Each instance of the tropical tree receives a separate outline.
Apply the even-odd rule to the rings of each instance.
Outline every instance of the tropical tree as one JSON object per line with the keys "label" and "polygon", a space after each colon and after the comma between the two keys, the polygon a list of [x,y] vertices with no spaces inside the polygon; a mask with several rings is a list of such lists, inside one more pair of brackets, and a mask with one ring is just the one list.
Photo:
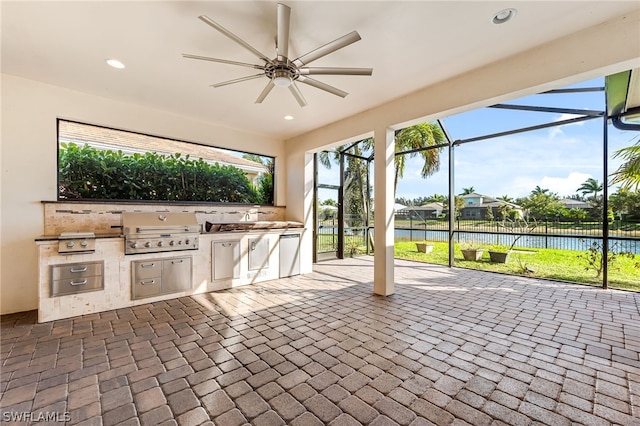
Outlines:
{"label": "tropical tree", "polygon": [[[459,215],[460,210],[465,207],[465,202],[464,198],[461,197],[456,195],[454,198],[454,217],[458,217]],[[449,210],[449,201],[447,198],[443,203],[444,207]]]}
{"label": "tropical tree", "polygon": [[563,205],[559,202],[559,198],[557,194],[548,192],[550,190],[536,191],[541,188],[536,187],[529,196],[522,200],[521,205],[526,210],[530,216],[536,219],[542,219],[557,216],[555,215],[562,216],[565,209]]}
{"label": "tropical tree", "polygon": [[620,188],[617,192],[611,195],[609,199],[609,205],[620,221],[624,218],[635,219],[640,219],[640,191],[631,191],[625,188]]}
{"label": "tropical tree", "polygon": [[338,163],[341,153],[351,154],[345,156],[344,187],[344,212],[349,215],[350,226],[360,226],[369,214],[370,210],[370,202],[365,180],[367,172],[366,161],[362,159],[363,154],[371,150],[373,146],[373,140],[369,138],[363,140],[356,144],[349,146],[339,146],[333,151],[323,151],[318,154],[318,161],[328,169],[331,169],[333,163]]}
{"label": "tropical tree", "polygon": [[513,199],[509,196],[507,195],[503,195],[499,197],[496,198],[499,200],[505,201],[506,202],[513,203]]}
{"label": "tropical tree", "polygon": [[616,151],[615,152],[613,157],[622,159],[624,162],[612,175],[612,184],[620,184],[623,188],[637,191],[640,187],[640,140],[633,145]]}
{"label": "tropical tree", "polygon": [[475,189],[472,185],[471,187],[465,188],[463,188],[461,195],[467,195],[471,194],[475,192]]}
{"label": "tropical tree", "polygon": [[[395,152],[399,153],[412,150],[419,149],[446,143],[446,139],[440,126],[436,123],[422,123],[399,130],[395,135]],[[424,161],[422,166],[421,175],[424,179],[439,170],[440,164],[440,154],[444,148],[433,148],[395,156],[394,194],[396,192],[399,179],[404,176],[406,157],[410,158],[418,156],[422,157]]]}
{"label": "tropical tree", "polygon": [[593,193],[592,200],[597,200],[597,193],[603,190],[603,184],[598,182],[595,178],[589,178],[584,182],[583,182],[576,192],[581,192],[584,197]]}
{"label": "tropical tree", "polygon": [[440,202],[442,203],[446,201],[447,199],[448,198],[444,195],[438,194],[434,194],[434,195],[427,197],[426,203],[433,202]]}
{"label": "tropical tree", "polygon": [[261,156],[254,154],[244,154],[243,158],[263,165],[266,169],[258,176],[258,186],[256,189],[260,202],[264,204],[273,204],[274,200],[273,181],[275,170],[274,158],[270,157]]}
{"label": "tropical tree", "polygon": [[538,185],[532,190],[531,195],[545,194],[549,193],[549,189],[543,189]]}
{"label": "tropical tree", "polygon": [[588,213],[584,209],[576,208],[572,208],[567,211],[566,216],[567,217],[573,220],[577,223],[579,224],[583,220],[587,218],[588,217]]}

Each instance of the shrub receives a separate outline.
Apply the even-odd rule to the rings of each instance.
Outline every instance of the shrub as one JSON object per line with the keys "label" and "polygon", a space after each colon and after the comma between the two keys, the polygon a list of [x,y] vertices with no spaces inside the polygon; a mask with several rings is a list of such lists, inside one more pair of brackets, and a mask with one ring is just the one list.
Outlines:
{"label": "shrub", "polygon": [[252,203],[259,203],[261,197],[252,186],[242,170],[235,167],[208,163],[201,159],[194,160],[180,154],[166,155],[150,152],[139,154],[126,155],[120,150],[100,150],[88,145],[81,146],[71,143],[65,143],[60,145],[58,169],[59,199],[122,200],[183,201]]}

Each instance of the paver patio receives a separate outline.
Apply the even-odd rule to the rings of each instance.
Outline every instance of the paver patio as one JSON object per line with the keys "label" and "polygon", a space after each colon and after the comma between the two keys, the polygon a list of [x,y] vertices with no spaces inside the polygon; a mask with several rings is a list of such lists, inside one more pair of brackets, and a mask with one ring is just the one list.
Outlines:
{"label": "paver patio", "polygon": [[635,293],[396,260],[396,294],[387,298],[372,296],[373,258],[363,257],[316,264],[312,274],[48,323],[35,324],[35,312],[2,316],[0,398],[1,422],[55,414],[70,424],[117,425],[201,424],[238,425],[248,423],[256,425],[358,425],[503,425],[640,424],[640,295]]}

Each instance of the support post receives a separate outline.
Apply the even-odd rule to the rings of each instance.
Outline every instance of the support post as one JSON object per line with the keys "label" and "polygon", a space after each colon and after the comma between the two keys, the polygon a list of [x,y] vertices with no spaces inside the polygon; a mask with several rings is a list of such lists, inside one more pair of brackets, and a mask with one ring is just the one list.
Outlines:
{"label": "support post", "polygon": [[338,232],[337,255],[337,259],[344,259],[344,235],[345,231],[344,208],[344,185],[345,181],[344,177],[345,173],[344,154],[341,152],[339,155],[340,185],[338,196]]}
{"label": "support post", "polygon": [[449,224],[448,267],[454,267],[454,254],[455,248],[454,244],[455,226],[455,216],[456,212],[455,205],[454,180],[454,148],[453,141],[449,141],[449,172],[448,181],[449,189],[448,187],[449,209]]}
{"label": "support post", "polygon": [[602,213],[603,223],[602,260],[603,264],[602,273],[602,280],[603,278],[602,289],[608,289],[608,263],[609,241],[608,203],[608,118],[606,112],[608,109],[605,99],[605,113],[603,119],[603,194]]}
{"label": "support post", "polygon": [[394,291],[394,222],[393,214],[395,199],[394,189],[395,135],[393,129],[381,128],[374,131],[374,202],[375,208],[374,225],[375,229],[374,254],[374,294],[385,296],[392,295]]}

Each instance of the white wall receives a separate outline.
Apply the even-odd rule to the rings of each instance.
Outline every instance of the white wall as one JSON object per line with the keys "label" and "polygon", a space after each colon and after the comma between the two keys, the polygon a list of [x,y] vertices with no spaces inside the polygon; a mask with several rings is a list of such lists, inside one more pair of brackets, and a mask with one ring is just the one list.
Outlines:
{"label": "white wall", "polygon": [[1,185],[0,314],[37,309],[37,251],[34,239],[43,234],[43,215],[42,200],[52,201],[57,199],[57,147],[56,118],[63,118],[121,129],[253,152],[276,157],[277,176],[276,201],[277,205],[285,205],[286,171],[283,142],[244,132],[190,119],[180,116],[94,96],[13,76],[2,74],[2,95],[1,168],[0,181]]}

